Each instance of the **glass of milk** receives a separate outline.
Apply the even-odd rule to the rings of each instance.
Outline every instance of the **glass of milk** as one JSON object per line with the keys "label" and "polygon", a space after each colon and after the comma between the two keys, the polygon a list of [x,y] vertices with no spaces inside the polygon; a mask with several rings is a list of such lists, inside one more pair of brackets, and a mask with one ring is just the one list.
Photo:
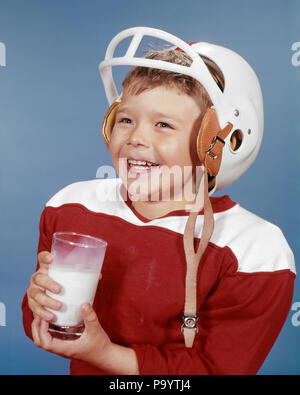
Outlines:
{"label": "glass of milk", "polygon": [[55,316],[49,326],[49,330],[53,336],[66,340],[73,340],[79,338],[84,330],[83,320],[81,314],[81,305],[87,302],[93,304],[102,266],[107,244],[107,242],[101,239],[87,235],[79,234],[72,232],[55,232],[53,238],[51,252],[54,257],[53,261],[49,266],[48,275],[62,287],[60,294],[56,294],[46,291],[47,294],[53,298],[62,302],[62,308],[59,310],[46,309],[52,312]]}

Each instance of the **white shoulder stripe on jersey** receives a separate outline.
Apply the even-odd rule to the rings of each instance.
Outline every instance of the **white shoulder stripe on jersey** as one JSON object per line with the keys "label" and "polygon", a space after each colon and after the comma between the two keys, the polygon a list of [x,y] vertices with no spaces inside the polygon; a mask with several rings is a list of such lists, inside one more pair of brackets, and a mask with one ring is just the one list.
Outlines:
{"label": "white shoulder stripe on jersey", "polygon": [[[294,256],[281,230],[275,225],[246,210],[238,204],[232,208],[223,212],[214,214],[215,225],[214,232],[210,241],[220,247],[228,246],[238,259],[238,271],[247,273],[258,272],[269,272],[288,269],[296,274]],[[58,207],[64,204],[69,204],[73,203],[82,205],[91,211],[119,217],[131,224],[137,226],[155,226],[183,234],[188,216],[171,216],[150,221],[145,223],[135,216],[121,197],[120,193],[121,179],[98,179],[73,183],[62,189],[47,202],[46,207]],[[195,235],[200,238],[203,224],[203,216],[198,216],[196,224]]]}

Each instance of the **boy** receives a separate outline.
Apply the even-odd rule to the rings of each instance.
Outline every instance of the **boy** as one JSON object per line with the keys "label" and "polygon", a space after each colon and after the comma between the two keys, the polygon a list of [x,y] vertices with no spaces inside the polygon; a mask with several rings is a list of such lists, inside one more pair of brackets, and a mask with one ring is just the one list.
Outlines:
{"label": "boy", "polygon": [[[242,208],[227,196],[208,198],[208,194],[229,185],[246,171],[257,155],[263,131],[263,113],[260,89],[256,76],[248,64],[232,51],[205,43],[187,44],[175,37],[156,29],[134,28],[121,33],[112,40],[100,69],[108,98],[112,104],[103,122],[102,133],[120,179],[94,180],[72,184],[57,193],[47,204],[41,216],[37,271],[33,276],[23,301],[24,325],[26,334],[33,339],[37,346],[71,359],[71,374],[255,374],[263,363],[283,325],[291,304],[295,271],[293,255],[279,228]],[[47,276],[48,267],[54,257],[50,254],[52,234],[57,231],[72,231],[102,238],[109,242],[93,309],[88,303],[81,308],[86,330],[77,341],[64,341],[52,338],[48,331],[48,323],[54,316],[44,308],[61,309],[61,305],[45,294],[45,290],[59,293],[61,288]],[[144,34],[165,39],[174,44],[174,48],[152,53],[142,60],[133,57]],[[118,96],[112,80],[111,66],[115,64],[130,64],[136,66],[124,80],[122,98]],[[113,59],[113,52],[119,42],[131,34],[133,38],[125,57]],[[178,172],[166,184],[165,170],[175,166]],[[196,167],[203,169],[200,186]],[[186,185],[190,185],[190,194],[181,194]],[[169,191],[169,199],[162,198]]]}

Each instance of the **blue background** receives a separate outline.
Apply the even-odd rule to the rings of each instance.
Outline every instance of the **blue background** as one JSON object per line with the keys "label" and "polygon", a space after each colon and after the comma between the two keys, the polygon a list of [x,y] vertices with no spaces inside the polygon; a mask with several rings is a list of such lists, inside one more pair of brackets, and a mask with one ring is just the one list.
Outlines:
{"label": "blue background", "polygon": [[[102,165],[111,165],[111,160],[98,131],[108,105],[98,71],[98,64],[104,58],[106,47],[113,36],[123,29],[135,26],[148,26],[163,29],[187,41],[206,41],[226,46],[241,54],[254,68],[261,82],[265,107],[265,132],[261,150],[255,163],[240,180],[216,195],[227,193],[247,209],[276,224],[282,229],[298,261],[300,246],[298,223],[300,214],[298,206],[300,184],[298,175],[300,155],[296,149],[299,144],[300,67],[293,67],[291,46],[293,42],[300,41],[300,10],[299,1],[254,0],[250,1],[227,0],[209,1],[191,0],[187,1],[169,0],[84,1],[0,0],[0,41],[6,44],[6,67],[0,67],[0,192],[1,221],[0,301],[6,305],[6,327],[0,327],[0,374],[68,374],[68,360],[36,348],[24,334],[21,321],[21,301],[35,267],[39,217],[46,201],[62,187],[76,181],[95,178],[97,168]],[[261,369],[259,374],[298,374],[300,370],[300,327],[292,326],[292,310],[276,343]],[[295,280],[294,302],[300,301],[299,279]]]}

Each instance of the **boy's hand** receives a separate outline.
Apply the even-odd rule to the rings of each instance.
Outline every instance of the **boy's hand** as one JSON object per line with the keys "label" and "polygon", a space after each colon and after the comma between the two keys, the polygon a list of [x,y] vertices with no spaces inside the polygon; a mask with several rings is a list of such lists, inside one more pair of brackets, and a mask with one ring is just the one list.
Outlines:
{"label": "boy's hand", "polygon": [[107,356],[110,352],[111,341],[99,322],[95,312],[90,304],[86,303],[81,307],[81,311],[85,326],[85,330],[79,339],[73,341],[71,340],[62,340],[52,337],[48,330],[49,324],[46,320],[41,320],[39,316],[35,318],[32,324],[32,334],[35,345],[49,352],[57,354],[66,358],[76,359],[96,366],[101,367],[102,361],[104,362]]}
{"label": "boy's hand", "polygon": [[[123,374],[138,374],[137,359],[134,351],[129,348],[113,344],[99,322],[95,312],[90,304],[83,305],[81,311],[85,326],[85,330],[79,339],[72,341],[53,338],[48,331],[49,325],[48,321],[52,321],[53,314],[45,310],[44,306],[58,310],[61,306],[60,302],[56,301],[45,294],[45,289],[57,293],[61,292],[61,287],[48,276],[48,268],[53,260],[53,255],[46,251],[42,251],[38,256],[40,268],[31,278],[30,285],[27,290],[28,304],[34,315],[34,319],[31,326],[33,339],[35,345],[48,351],[70,359],[77,359],[95,366],[101,369]],[[100,274],[100,281],[103,275]],[[55,302],[58,302],[55,308]]]}
{"label": "boy's hand", "polygon": [[53,260],[53,255],[47,251],[43,251],[38,254],[38,260],[40,267],[38,271],[34,273],[31,277],[30,284],[27,290],[28,303],[29,307],[33,313],[34,317],[39,316],[43,320],[50,321],[55,317],[51,312],[47,311],[44,307],[48,307],[54,310],[58,310],[62,307],[62,303],[46,295],[45,290],[48,290],[54,293],[59,293],[61,290],[61,286],[50,278],[48,275],[48,271],[49,265]]}

